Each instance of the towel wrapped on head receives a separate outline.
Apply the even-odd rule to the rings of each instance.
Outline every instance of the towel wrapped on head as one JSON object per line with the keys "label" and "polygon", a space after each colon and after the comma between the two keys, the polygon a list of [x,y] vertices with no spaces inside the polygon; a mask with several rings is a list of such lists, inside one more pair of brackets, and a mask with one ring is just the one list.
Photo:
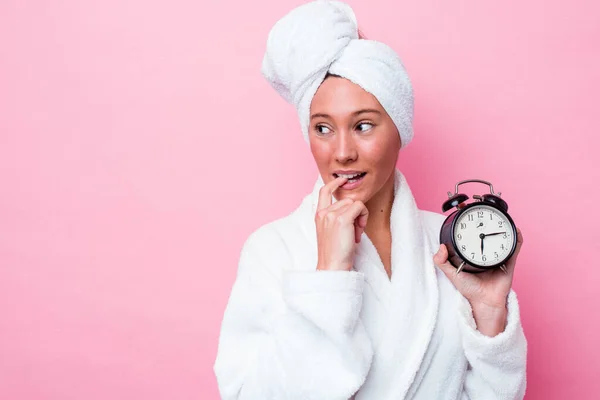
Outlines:
{"label": "towel wrapped on head", "polygon": [[268,36],[266,52],[263,59],[261,72],[274,89],[287,101],[296,107],[305,141],[309,141],[308,137],[311,100],[328,73],[348,79],[376,97],[379,102],[394,122],[400,135],[402,147],[406,146],[413,137],[412,123],[414,102],[411,82],[401,60],[395,51],[383,43],[359,38],[357,21],[354,13],[350,6],[340,1],[326,0],[317,0],[297,7],[275,23]]}

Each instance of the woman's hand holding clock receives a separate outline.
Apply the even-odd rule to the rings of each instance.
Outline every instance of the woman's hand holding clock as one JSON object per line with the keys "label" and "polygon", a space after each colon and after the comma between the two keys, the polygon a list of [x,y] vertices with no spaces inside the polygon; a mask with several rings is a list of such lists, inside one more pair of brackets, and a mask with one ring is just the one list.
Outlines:
{"label": "woman's hand holding clock", "polygon": [[505,264],[506,273],[498,268],[478,274],[464,273],[456,274],[457,270],[448,260],[448,250],[443,243],[433,258],[434,263],[439,267],[462,295],[470,302],[478,330],[485,335],[494,336],[505,330],[507,312],[506,300],[511,288],[517,258],[523,242],[523,236],[519,228],[517,231],[517,242],[514,254]]}

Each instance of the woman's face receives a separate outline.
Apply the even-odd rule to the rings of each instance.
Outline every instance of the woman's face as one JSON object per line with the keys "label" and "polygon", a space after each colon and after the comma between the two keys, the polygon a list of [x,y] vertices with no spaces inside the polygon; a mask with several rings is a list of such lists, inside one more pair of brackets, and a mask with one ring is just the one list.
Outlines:
{"label": "woman's face", "polygon": [[328,76],[320,86],[313,98],[310,109],[309,138],[311,151],[324,182],[326,183],[336,178],[339,173],[353,173],[359,172],[365,175],[354,183],[350,181],[335,192],[337,199],[348,198],[366,203],[386,185],[393,185],[393,174],[401,145],[399,134],[395,124],[375,97],[347,79],[335,76]]}

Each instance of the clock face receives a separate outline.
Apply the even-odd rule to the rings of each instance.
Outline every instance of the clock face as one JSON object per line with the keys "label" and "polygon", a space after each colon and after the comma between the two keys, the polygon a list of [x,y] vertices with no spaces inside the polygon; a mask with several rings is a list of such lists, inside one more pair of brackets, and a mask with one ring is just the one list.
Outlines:
{"label": "clock face", "polygon": [[515,239],[513,232],[513,228],[507,217],[501,212],[495,208],[485,205],[476,205],[465,210],[455,221],[454,235],[454,239],[457,249],[464,259],[477,266],[491,266],[502,263],[508,258],[513,247]]}

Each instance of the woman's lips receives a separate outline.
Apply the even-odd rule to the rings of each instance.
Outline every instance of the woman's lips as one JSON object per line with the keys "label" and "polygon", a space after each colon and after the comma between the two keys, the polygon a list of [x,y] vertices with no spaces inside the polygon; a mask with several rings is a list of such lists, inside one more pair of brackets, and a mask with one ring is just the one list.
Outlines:
{"label": "woman's lips", "polygon": [[366,175],[366,172],[365,174],[361,176],[357,179],[353,179],[340,186],[341,189],[347,190],[351,190],[356,188],[359,187],[363,180]]}

